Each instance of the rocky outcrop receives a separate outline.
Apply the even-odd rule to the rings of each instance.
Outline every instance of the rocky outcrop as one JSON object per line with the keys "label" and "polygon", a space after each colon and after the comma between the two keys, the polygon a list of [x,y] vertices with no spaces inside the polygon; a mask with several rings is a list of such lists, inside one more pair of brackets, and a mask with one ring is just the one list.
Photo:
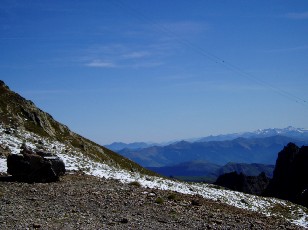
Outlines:
{"label": "rocky outcrop", "polygon": [[300,204],[304,206],[308,207],[308,150],[308,146],[303,146],[300,148],[293,143],[289,143],[278,155],[274,172],[273,177],[268,187],[263,195],[276,197],[282,199],[288,200],[292,202]]}
{"label": "rocky outcrop", "polygon": [[11,152],[9,148],[6,146],[0,144],[0,157],[8,157],[6,156],[10,155]]}
{"label": "rocky outcrop", "polygon": [[36,182],[51,182],[58,181],[60,176],[65,174],[65,166],[63,161],[58,157],[54,155],[40,151],[34,152],[28,148],[24,148],[19,154],[10,154],[7,159],[7,165],[8,171],[7,169],[8,174],[12,175],[15,180],[25,182],[31,183]]}
{"label": "rocky outcrop", "polygon": [[0,80],[0,111],[2,112],[0,115],[0,120],[8,125],[12,126],[23,127],[27,130],[37,133],[44,136],[50,136],[54,137],[58,136],[62,132],[69,132],[67,127],[59,123],[54,121],[51,115],[47,113],[36,107],[32,101],[26,99],[10,90],[10,89],[4,82]]}
{"label": "rocky outcrop", "polygon": [[215,183],[215,184],[237,191],[258,195],[274,197],[286,200],[308,207],[308,146],[297,147],[294,143],[289,143],[283,150],[279,152],[274,171],[273,177],[270,181],[263,172],[258,177],[252,176],[245,176],[243,173],[239,174],[235,172],[227,173],[220,176]]}
{"label": "rocky outcrop", "polygon": [[232,173],[227,173],[220,176],[218,178],[215,184],[221,186],[228,188],[232,190],[256,195],[261,195],[262,193],[268,185],[269,183],[269,179],[263,172],[261,173],[257,176],[246,176],[246,175],[242,173],[238,174],[237,172],[230,172]]}

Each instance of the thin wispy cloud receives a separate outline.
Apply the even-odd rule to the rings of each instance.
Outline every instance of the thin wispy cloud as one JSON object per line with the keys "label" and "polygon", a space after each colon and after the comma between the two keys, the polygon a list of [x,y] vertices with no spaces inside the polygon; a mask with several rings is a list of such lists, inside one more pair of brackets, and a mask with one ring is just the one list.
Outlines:
{"label": "thin wispy cloud", "polygon": [[92,61],[91,61],[85,64],[87,65],[85,66],[92,67],[107,68],[113,68],[117,67],[114,63],[110,62],[103,61],[99,60],[94,60]]}
{"label": "thin wispy cloud", "polygon": [[133,62],[127,63],[125,62],[116,64],[111,62],[106,62],[98,60],[93,60],[95,61],[91,61],[85,64],[87,67],[106,68],[150,68],[160,66],[164,64],[161,62],[143,61],[145,62]]}
{"label": "thin wispy cloud", "polygon": [[153,43],[144,45],[134,44],[133,45],[121,44],[116,43],[114,44],[102,45],[96,44],[98,45],[93,45],[90,47],[81,51],[83,52],[88,56],[97,57],[97,59],[103,59],[102,57],[106,58],[121,59],[131,59],[148,58],[159,55],[164,54],[168,46],[166,47],[162,44]]}
{"label": "thin wispy cloud", "polygon": [[292,19],[299,19],[297,20],[302,19],[308,19],[308,11],[304,11],[306,12],[293,12],[286,14],[286,17]]}
{"label": "thin wispy cloud", "polygon": [[162,50],[162,46],[150,44],[149,43],[146,47],[138,45],[128,46],[124,44],[110,44],[101,46],[99,45],[93,46],[83,51],[83,55],[80,56],[84,57],[79,59],[84,65],[88,67],[107,68],[150,68],[159,66],[163,65],[163,59],[167,52]]}
{"label": "thin wispy cloud", "polygon": [[151,55],[150,54],[150,53],[146,51],[134,51],[136,52],[126,53],[128,54],[123,54],[122,57],[126,59],[132,59],[143,58]]}

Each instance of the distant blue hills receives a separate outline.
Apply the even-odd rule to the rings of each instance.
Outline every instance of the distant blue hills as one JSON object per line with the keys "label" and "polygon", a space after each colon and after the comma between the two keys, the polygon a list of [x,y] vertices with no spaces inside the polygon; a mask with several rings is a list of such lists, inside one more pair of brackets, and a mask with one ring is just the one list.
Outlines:
{"label": "distant blue hills", "polygon": [[[221,174],[223,170],[221,167],[234,162],[231,168],[235,171],[243,172],[244,168],[251,174],[257,173],[261,170],[266,171],[269,176],[276,162],[278,154],[289,142],[293,142],[299,146],[308,145],[308,130],[296,128],[290,126],[284,129],[265,129],[256,131],[213,136],[180,141],[165,145],[161,145],[142,143],[143,142],[127,144],[123,143],[113,144],[105,147],[115,150],[120,154],[147,168],[166,176],[194,176],[207,175],[211,177]],[[259,167],[251,164],[259,164]],[[240,163],[243,165],[234,165]]]}
{"label": "distant blue hills", "polygon": [[270,136],[272,137],[258,138],[244,138],[240,137],[233,140],[201,142],[195,142],[191,143],[186,141],[182,141],[165,146],[155,146],[134,150],[124,149],[117,152],[145,167],[155,167],[170,166],[185,162],[200,160],[210,162],[219,165],[223,165],[229,162],[250,163],[275,164],[277,157],[277,153],[286,145],[290,142],[296,143],[298,145],[307,145],[308,141],[282,136]]}
{"label": "distant blue hills", "polygon": [[[276,136],[283,136],[293,138],[299,140],[308,140],[308,130],[301,128],[296,128],[289,126],[290,127],[280,129],[278,128],[261,129],[251,132],[245,132],[226,134],[216,135],[212,135],[204,137],[183,140],[191,143],[196,142],[222,141],[231,140],[242,137],[245,138],[258,138]],[[104,146],[114,151],[118,151],[124,149],[133,149],[133,150],[150,147],[155,146],[166,146],[180,141],[168,141],[170,142],[160,143],[134,142],[132,143],[115,142],[111,144]]]}

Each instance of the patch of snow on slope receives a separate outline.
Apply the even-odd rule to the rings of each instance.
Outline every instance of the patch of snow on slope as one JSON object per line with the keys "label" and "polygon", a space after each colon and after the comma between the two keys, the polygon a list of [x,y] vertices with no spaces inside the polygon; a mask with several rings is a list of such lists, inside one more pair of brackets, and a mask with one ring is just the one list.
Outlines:
{"label": "patch of snow on slope", "polygon": [[6,172],[7,170],[7,168],[6,159],[2,158],[0,158],[0,172]]}
{"label": "patch of snow on slope", "polygon": [[[57,141],[53,141],[43,138],[32,133],[19,130],[15,130],[10,134],[5,133],[0,123],[0,144],[9,148],[14,154],[19,153],[21,144],[25,143],[29,146],[34,149],[39,142],[43,143],[45,149],[50,152],[56,153],[64,162],[67,170],[80,170],[90,175],[107,178],[117,179],[124,183],[128,183],[134,181],[138,181],[143,187],[155,188],[174,191],[187,194],[200,195],[205,198],[225,203],[240,208],[262,213],[269,216],[278,214],[272,211],[273,206],[278,205],[284,207],[288,210],[288,220],[296,224],[304,227],[308,227],[308,220],[307,209],[289,202],[271,198],[259,197],[234,191],[226,190],[210,184],[192,183],[179,182],[158,177],[140,175],[139,173],[122,170],[100,163],[96,162],[84,155],[80,152]],[[0,158],[0,172],[6,172],[6,159]]]}

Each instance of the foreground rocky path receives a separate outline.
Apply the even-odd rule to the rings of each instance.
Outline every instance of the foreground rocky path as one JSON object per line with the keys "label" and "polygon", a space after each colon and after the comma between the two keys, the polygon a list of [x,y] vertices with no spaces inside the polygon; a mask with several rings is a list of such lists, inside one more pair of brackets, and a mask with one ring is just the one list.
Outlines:
{"label": "foreground rocky path", "polygon": [[115,180],[108,180],[76,173],[66,175],[58,182],[46,184],[39,183],[33,184],[10,182],[0,182],[0,229],[302,229],[278,217],[269,217],[256,213],[240,209],[217,202],[204,199],[198,196],[185,195],[173,192],[143,188],[137,183],[123,184]]}

